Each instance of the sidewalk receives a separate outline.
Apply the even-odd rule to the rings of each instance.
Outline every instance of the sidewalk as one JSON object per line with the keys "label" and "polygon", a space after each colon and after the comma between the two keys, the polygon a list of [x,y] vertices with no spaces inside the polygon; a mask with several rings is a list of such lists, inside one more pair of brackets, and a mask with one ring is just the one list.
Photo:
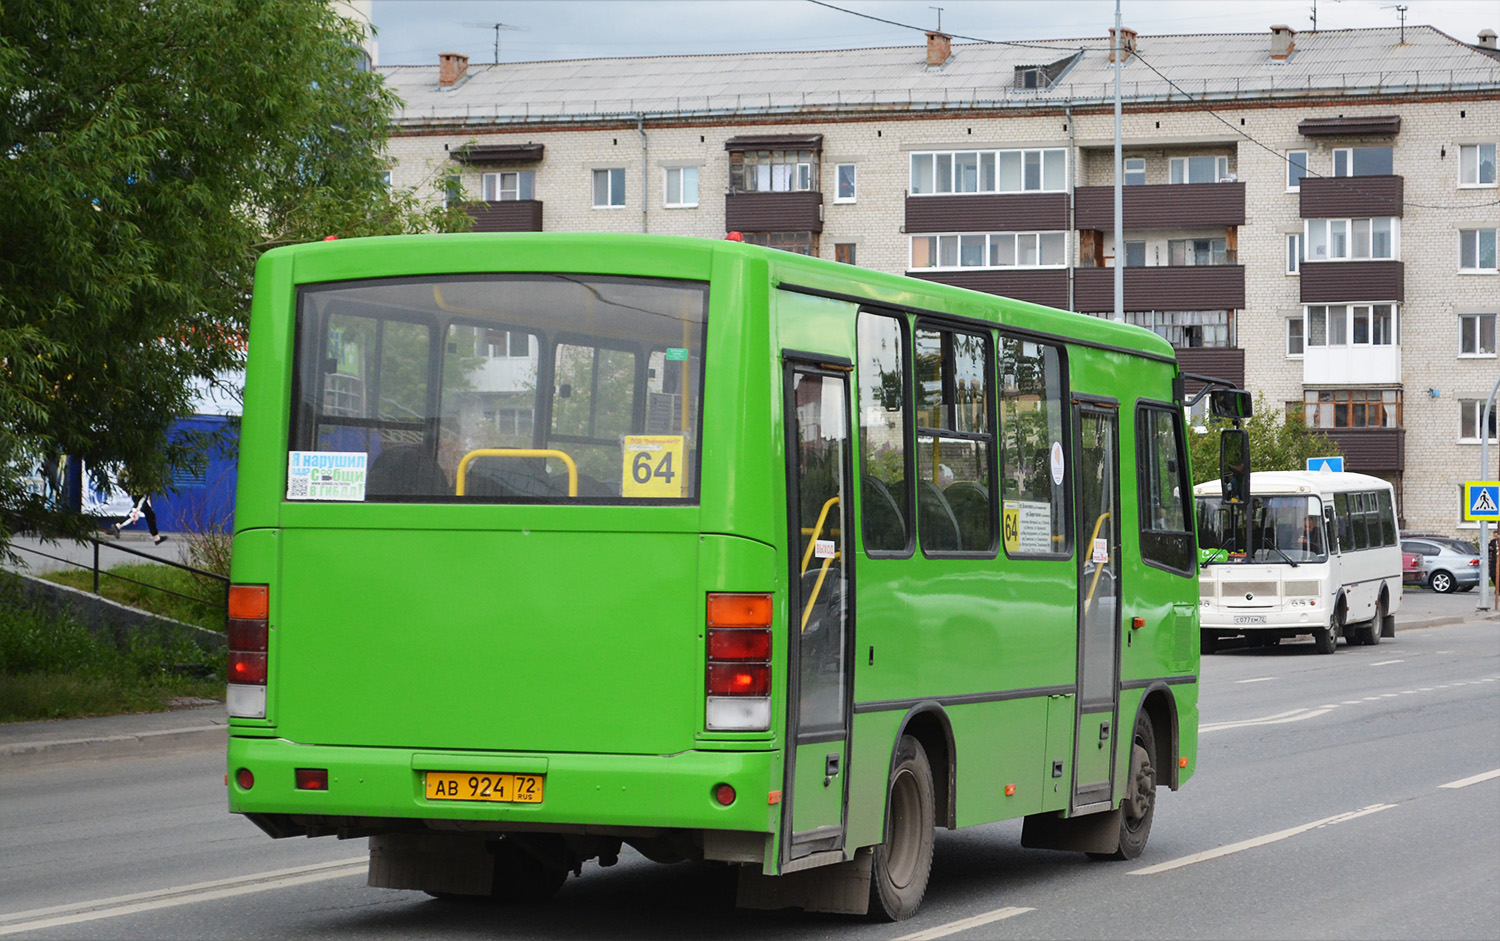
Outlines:
{"label": "sidewalk", "polygon": [[0,771],[22,770],[73,761],[125,757],[149,757],[181,750],[215,747],[224,748],[227,744],[227,716],[224,704],[203,705],[201,700],[194,700],[192,705],[166,712],[0,724]]}
{"label": "sidewalk", "polygon": [[[0,558],[0,568],[33,575],[62,570],[91,570],[94,563],[94,547],[90,542],[44,541],[34,536],[22,535],[11,538],[11,547],[20,561],[16,566]],[[148,532],[128,530],[117,537],[100,534],[99,565],[104,570],[121,564],[142,563],[147,561],[133,554],[113,550],[116,545],[143,553],[153,558],[174,562],[183,562],[182,551],[186,546],[185,538],[175,533],[162,533],[167,538],[159,545],[154,545]]]}

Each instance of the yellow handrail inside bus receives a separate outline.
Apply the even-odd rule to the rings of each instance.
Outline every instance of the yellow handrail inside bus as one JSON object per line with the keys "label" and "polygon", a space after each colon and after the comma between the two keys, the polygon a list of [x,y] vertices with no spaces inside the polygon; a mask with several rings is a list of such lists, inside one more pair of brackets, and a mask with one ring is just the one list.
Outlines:
{"label": "yellow handrail inside bus", "polygon": [[[1091,583],[1088,595],[1085,601],[1085,606],[1091,603],[1101,574],[1104,568],[1102,563],[1096,569],[1093,579]],[[1111,513],[1105,513],[1100,515],[1096,523],[1089,542],[1090,550],[1104,521],[1110,518]]]}
{"label": "yellow handrail inside bus", "polygon": [[[824,503],[816,523],[811,532],[811,536],[801,564],[801,574],[805,574],[816,545],[817,538],[821,533],[828,514],[834,505],[840,503],[840,498],[835,496]],[[841,554],[836,552],[834,556],[824,559],[817,579],[804,608],[799,631],[804,631],[810,616],[811,610],[820,592],[830,565]]]}
{"label": "yellow handrail inside bus", "polygon": [[805,574],[814,550],[817,539],[821,532],[828,513],[833,506],[839,503],[840,498],[836,496],[826,501],[821,510],[815,526],[812,531],[812,537],[809,541],[808,546],[801,563],[800,574]]}
{"label": "yellow handrail inside bus", "polygon": [[473,459],[481,457],[555,457],[563,461],[567,468],[569,480],[568,496],[577,497],[578,473],[575,463],[571,457],[563,451],[552,449],[477,449],[467,453],[459,462],[456,475],[456,496],[464,496],[467,466]]}

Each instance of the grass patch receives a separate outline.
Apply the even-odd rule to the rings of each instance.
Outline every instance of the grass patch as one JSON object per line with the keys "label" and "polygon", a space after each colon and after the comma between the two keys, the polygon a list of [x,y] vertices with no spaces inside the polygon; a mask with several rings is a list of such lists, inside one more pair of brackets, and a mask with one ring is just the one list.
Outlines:
{"label": "grass patch", "polygon": [[[100,572],[99,594],[107,599],[161,616],[221,632],[225,630],[224,584],[170,566],[146,563],[117,566]],[[45,573],[41,577],[59,584],[89,592],[93,592],[93,574],[91,570],[75,569]],[[177,595],[185,595],[202,601],[188,600]],[[156,589],[167,589],[175,595]]]}
{"label": "grass patch", "polygon": [[107,640],[101,640],[70,617],[54,617],[28,610],[8,599],[0,598],[0,722],[166,710],[170,698],[189,697],[222,700],[225,685],[223,654],[204,650],[186,638],[169,644],[137,642],[124,652]]}

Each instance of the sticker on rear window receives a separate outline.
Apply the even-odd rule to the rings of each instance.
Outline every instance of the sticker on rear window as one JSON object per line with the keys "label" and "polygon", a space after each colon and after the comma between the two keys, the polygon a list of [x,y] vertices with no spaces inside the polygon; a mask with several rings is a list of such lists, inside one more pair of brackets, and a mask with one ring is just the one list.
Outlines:
{"label": "sticker on rear window", "polygon": [[291,500],[334,501],[363,501],[365,496],[366,476],[368,457],[365,452],[325,452],[291,451],[289,456],[286,499]]}

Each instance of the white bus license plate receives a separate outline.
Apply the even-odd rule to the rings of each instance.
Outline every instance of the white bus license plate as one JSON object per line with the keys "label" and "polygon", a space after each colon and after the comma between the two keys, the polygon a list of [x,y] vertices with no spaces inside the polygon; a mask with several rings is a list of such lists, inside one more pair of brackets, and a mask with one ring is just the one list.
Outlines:
{"label": "white bus license plate", "polygon": [[1266,624],[1266,617],[1255,615],[1234,616],[1234,623],[1247,625],[1262,624]]}

